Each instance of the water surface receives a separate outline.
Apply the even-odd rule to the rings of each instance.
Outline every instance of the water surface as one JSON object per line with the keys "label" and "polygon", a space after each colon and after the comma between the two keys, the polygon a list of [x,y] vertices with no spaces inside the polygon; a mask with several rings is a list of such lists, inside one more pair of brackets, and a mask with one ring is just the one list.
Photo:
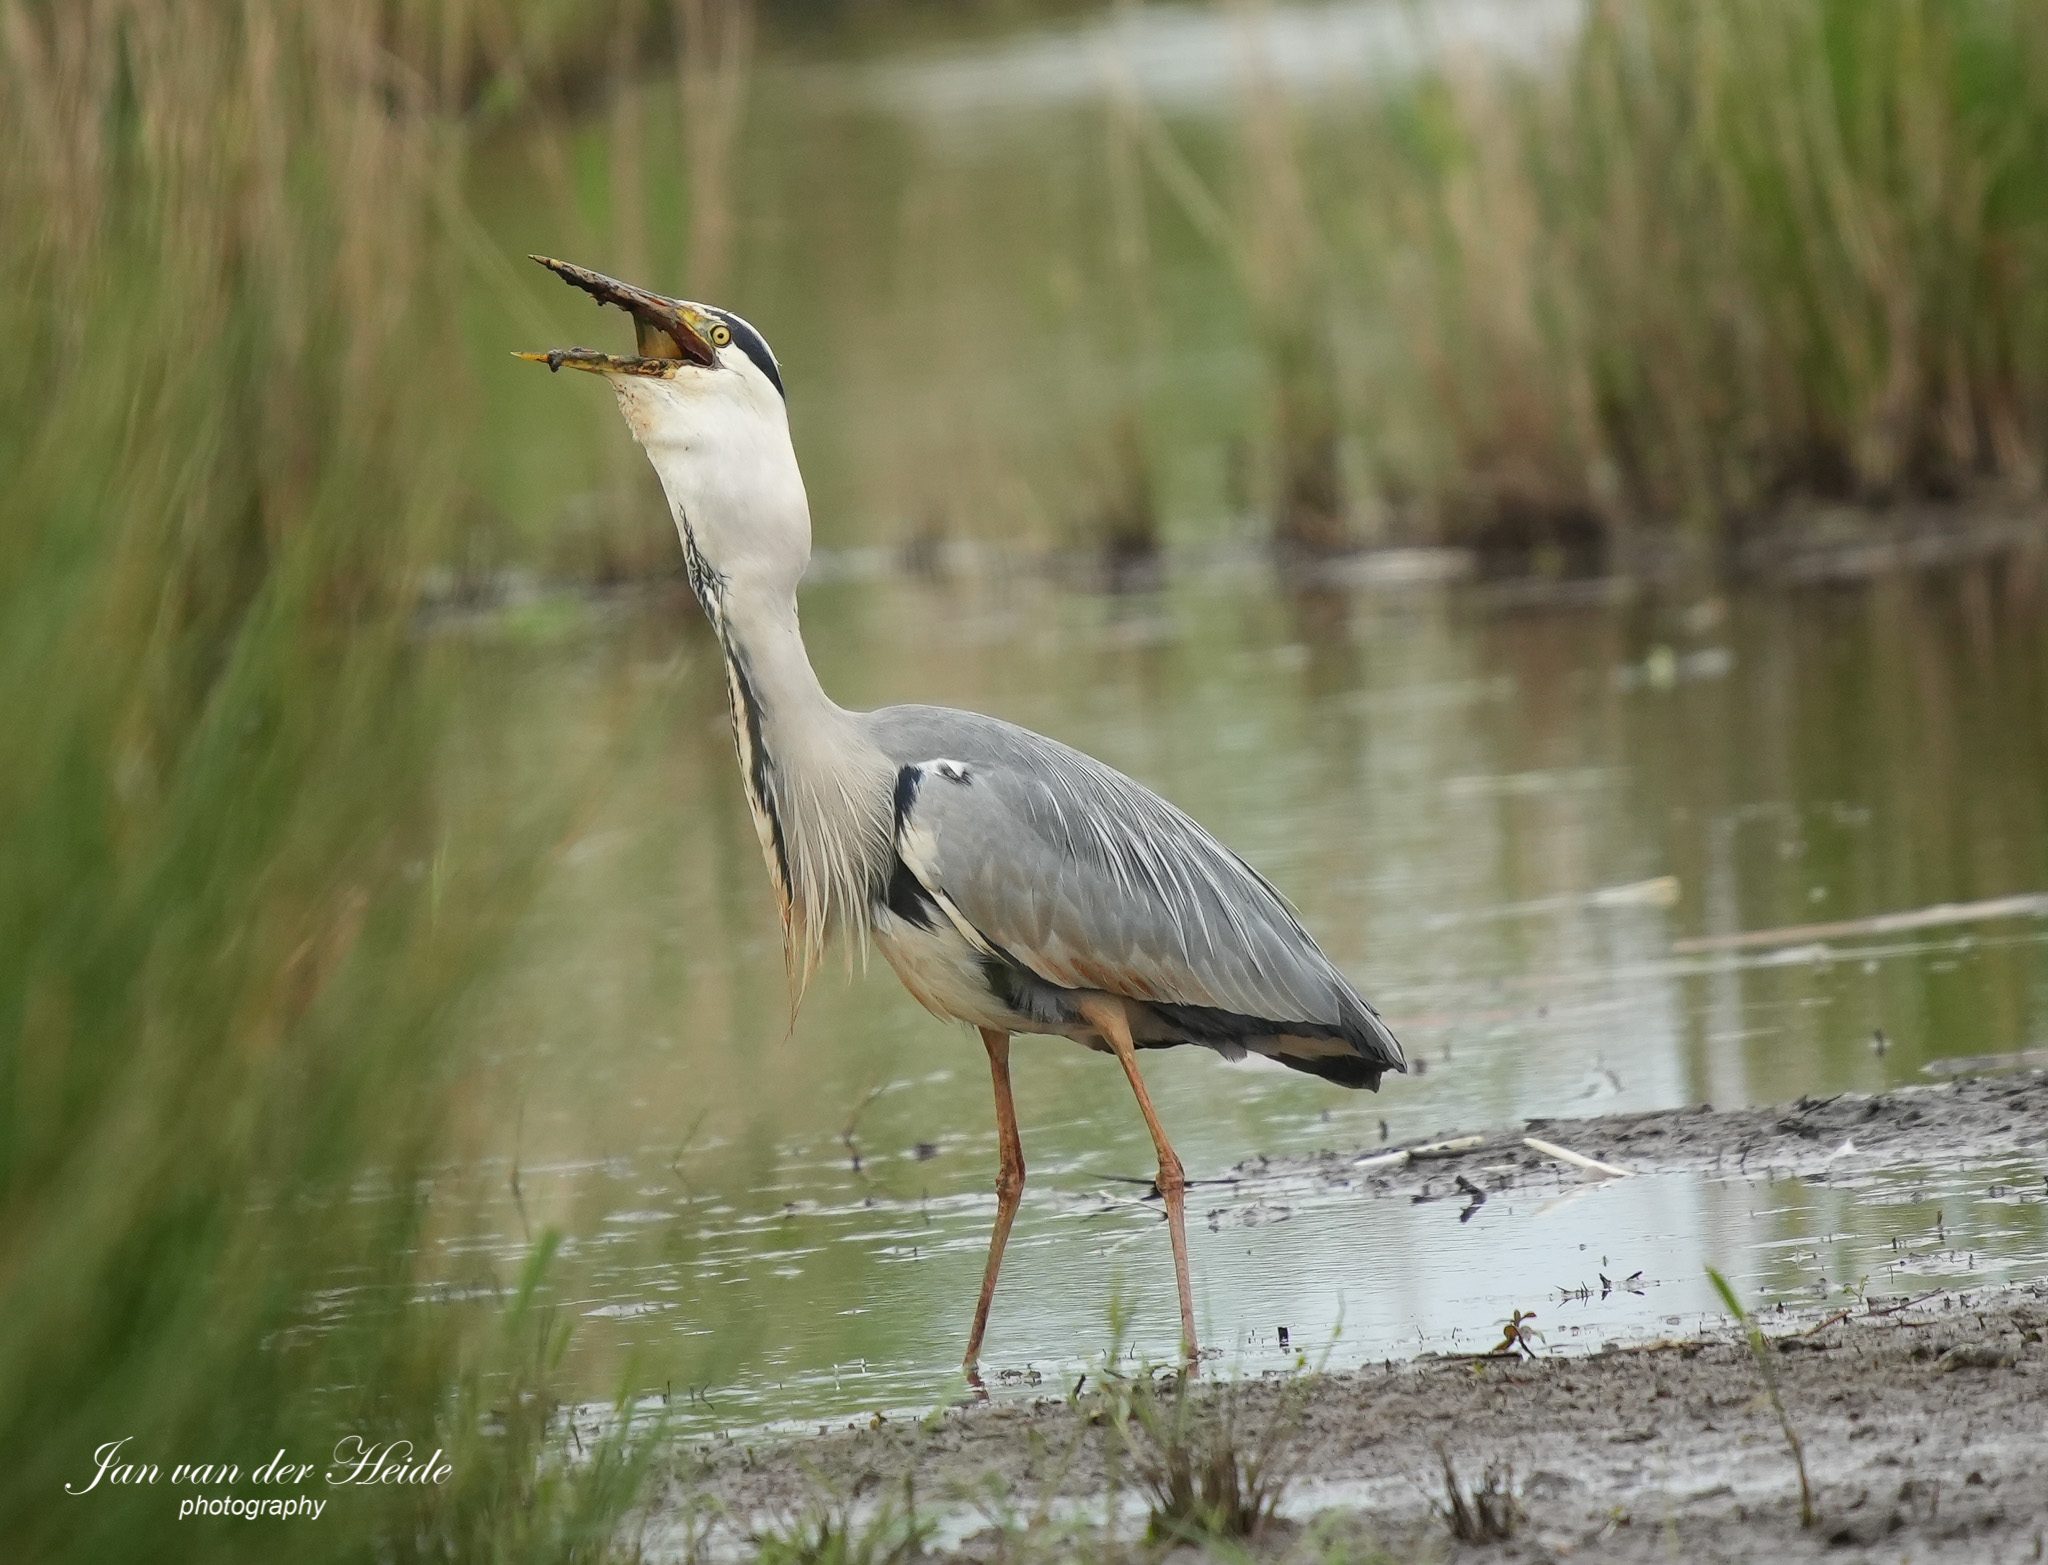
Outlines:
{"label": "water surface", "polygon": [[[1091,749],[1169,794],[1270,875],[1404,1038],[1418,1070],[1373,1096],[1183,1048],[1144,1064],[1192,1179],[1218,1178],[1255,1155],[1347,1148],[1514,1121],[1706,1102],[1727,1106],[1928,1080],[1948,1061],[2048,1044],[2048,926],[2029,918],[1699,951],[1697,941],[2048,889],[2048,665],[2040,632],[1995,572],[1657,606],[1512,607],[1483,593],[1287,595],[1257,576],[1108,598],[1037,581],[839,581],[806,595],[805,630],[830,690],[849,705],[922,698],[993,711]],[[565,1236],[547,1295],[575,1324],[567,1371],[580,1394],[664,1396],[683,1427],[707,1430],[925,1406],[952,1396],[993,1204],[994,1132],[979,1042],[917,1009],[885,968],[822,971],[793,1026],[771,898],[735,776],[716,659],[682,607],[580,620],[546,643],[474,631],[475,709],[451,741],[451,784],[506,800],[584,765],[580,808],[485,1019],[497,1061],[452,1186],[475,1196],[435,1239],[451,1290],[503,1283],[543,1229]],[[1476,1211],[1258,1179],[1190,1194],[1197,1313],[1206,1341],[1247,1367],[1491,1344],[1512,1309],[1533,1309],[1554,1346],[1662,1329],[1713,1308],[1702,1268],[1714,1263],[1765,1302],[2040,1272],[2048,1263],[2041,1158],[1944,1169],[1868,1170],[1848,1155],[1822,1178],[1654,1173],[1571,1197],[1501,1195]],[[984,1355],[992,1379],[1062,1384],[1109,1347],[1165,1359],[1175,1344],[1165,1227],[1142,1194],[1151,1148],[1114,1064],[1058,1040],[1022,1040],[1015,1075],[1030,1178]]]}

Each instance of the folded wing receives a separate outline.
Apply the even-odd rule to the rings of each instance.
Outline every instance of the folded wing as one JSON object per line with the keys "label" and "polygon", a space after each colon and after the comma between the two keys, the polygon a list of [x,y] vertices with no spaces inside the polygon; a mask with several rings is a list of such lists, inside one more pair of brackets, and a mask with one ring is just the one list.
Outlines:
{"label": "folded wing", "polygon": [[1187,1014],[1192,1035],[1229,1017],[1246,1038],[1304,1028],[1348,1042],[1358,1057],[1384,1068],[1405,1069],[1399,1045],[1374,1011],[1331,964],[1272,885],[1182,812],[1114,769],[1054,741],[1003,725],[1001,733],[961,732],[966,756],[937,756],[906,766],[898,797],[898,849],[907,868],[950,915],[1042,981],[1066,988],[1099,990]]}

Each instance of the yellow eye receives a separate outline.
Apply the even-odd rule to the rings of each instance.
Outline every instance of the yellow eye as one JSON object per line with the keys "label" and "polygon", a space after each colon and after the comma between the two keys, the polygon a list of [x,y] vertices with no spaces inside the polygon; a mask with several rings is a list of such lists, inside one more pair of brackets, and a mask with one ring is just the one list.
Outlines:
{"label": "yellow eye", "polygon": [[714,326],[709,335],[709,339],[715,347],[722,348],[730,344],[732,340],[732,332],[727,326],[721,323]]}

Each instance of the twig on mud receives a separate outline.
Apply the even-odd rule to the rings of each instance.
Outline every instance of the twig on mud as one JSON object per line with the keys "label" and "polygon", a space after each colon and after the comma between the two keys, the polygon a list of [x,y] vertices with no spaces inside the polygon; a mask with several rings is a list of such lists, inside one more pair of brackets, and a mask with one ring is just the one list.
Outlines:
{"label": "twig on mud", "polygon": [[1748,1310],[1741,1304],[1731,1285],[1718,1270],[1708,1268],[1707,1275],[1726,1306],[1744,1329],[1752,1356],[1761,1374],[1769,1400],[1776,1413],[1796,1467],[1800,1492],[1802,1528],[1810,1529],[1816,1525],[1817,1518],[1804,1458],[1803,1444],[1791,1421],[1780,1392],[1776,1369],[1769,1343]]}
{"label": "twig on mud", "polygon": [[1868,1317],[1883,1317],[1897,1314],[1933,1299],[1944,1296],[1951,1290],[1944,1288],[1936,1288],[1918,1296],[1903,1299],[1882,1307],[1872,1306],[1865,1311]]}
{"label": "twig on mud", "polygon": [[1642,1343],[1622,1344],[1611,1344],[1600,1349],[1601,1355],[1629,1355],[1676,1351],[1687,1357],[1696,1356],[1710,1346],[1710,1339],[1703,1337],[1690,1338],[1662,1338]]}
{"label": "twig on mud", "polygon": [[1853,1308],[1838,1311],[1800,1332],[1792,1334],[1800,1338],[1810,1338],[1851,1318],[1855,1312]]}
{"label": "twig on mud", "polygon": [[1406,1149],[1400,1149],[1395,1151],[1358,1158],[1351,1166],[1354,1172],[1366,1172],[1403,1166],[1409,1162],[1411,1153]]}
{"label": "twig on mud", "polygon": [[1474,1134],[1426,1144],[1406,1149],[1407,1158],[1414,1160],[1428,1160],[1455,1157],[1484,1146],[1485,1135]]}
{"label": "twig on mud", "polygon": [[[1883,1306],[1866,1304],[1861,1313],[1863,1319],[1886,1318],[1948,1293],[1948,1289],[1935,1289],[1921,1295],[1898,1300]],[[1795,1335],[1802,1337],[1814,1336],[1834,1325],[1859,1317],[1854,1306],[1836,1313]]]}
{"label": "twig on mud", "polygon": [[1634,1170],[1592,1158],[1556,1144],[1533,1136],[1524,1136],[1524,1145],[1541,1154],[1605,1178],[1618,1178],[1633,1177]]}

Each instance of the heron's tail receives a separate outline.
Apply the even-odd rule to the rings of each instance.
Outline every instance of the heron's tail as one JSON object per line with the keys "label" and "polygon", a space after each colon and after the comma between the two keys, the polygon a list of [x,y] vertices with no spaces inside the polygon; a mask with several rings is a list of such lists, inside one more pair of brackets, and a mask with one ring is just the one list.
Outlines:
{"label": "heron's tail", "polygon": [[1377,1090],[1385,1071],[1407,1072],[1407,1064],[1401,1044],[1371,1004],[1353,997],[1342,1007],[1341,1035],[1355,1052],[1340,1053],[1329,1050],[1329,1040],[1315,1039],[1313,1048],[1292,1053],[1287,1046],[1295,1040],[1280,1038],[1269,1056],[1286,1066],[1347,1087]]}

